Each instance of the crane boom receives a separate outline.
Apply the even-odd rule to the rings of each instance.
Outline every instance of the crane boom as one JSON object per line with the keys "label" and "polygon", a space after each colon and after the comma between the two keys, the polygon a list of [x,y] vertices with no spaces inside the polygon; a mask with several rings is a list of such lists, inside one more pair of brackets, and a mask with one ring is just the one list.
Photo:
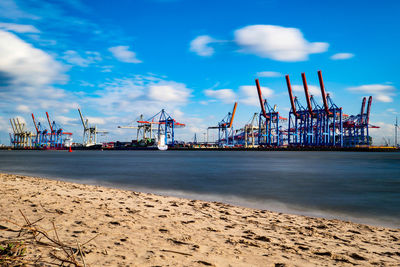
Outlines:
{"label": "crane boom", "polygon": [[79,108],[78,107],[78,111],[80,115],[80,116],[84,129],[87,129],[87,125],[86,125],[83,117],[81,112]]}
{"label": "crane boom", "polygon": [[49,117],[48,112],[46,112],[47,119],[50,127],[51,132],[53,132],[53,128]]}
{"label": "crane boom", "polygon": [[235,102],[233,110],[230,121],[228,128],[231,128],[233,123],[234,118],[237,106],[237,102]]}
{"label": "crane boom", "polygon": [[10,123],[12,127],[13,132],[16,133],[16,130],[13,123],[12,119],[10,119]]}
{"label": "crane boom", "polygon": [[16,126],[18,127],[19,131],[19,133],[22,133],[23,131],[24,130],[22,125],[19,121],[18,116],[16,120],[17,121]]}
{"label": "crane boom", "polygon": [[31,114],[32,116],[33,122],[37,133],[39,133],[39,130],[36,123],[35,118],[33,113]]}
{"label": "crane boom", "polygon": [[370,112],[371,108],[372,100],[372,96],[369,96],[367,108],[366,124],[368,125],[369,123]]}
{"label": "crane boom", "polygon": [[360,111],[361,119],[361,123],[365,122],[364,121],[364,117],[363,119],[364,116],[364,113],[366,101],[366,97],[364,97],[362,101],[361,112]]}
{"label": "crane boom", "polygon": [[333,113],[329,111],[329,107],[327,101],[325,89],[323,81],[322,74],[321,70],[318,71],[318,75],[321,91],[321,93],[325,110],[325,111],[327,115],[331,115]]}
{"label": "crane boom", "polygon": [[305,93],[307,104],[310,115],[313,116],[315,115],[312,109],[312,107],[309,94],[308,87],[306,79],[305,73],[301,73],[302,77],[303,85]]}
{"label": "crane boom", "polygon": [[260,85],[259,84],[259,80],[257,79],[255,80],[258,94],[259,98],[259,100],[263,116],[268,119],[271,117],[267,116],[265,108],[263,99]]}
{"label": "crane boom", "polygon": [[289,75],[287,75],[285,76],[288,89],[289,96],[292,108],[292,111],[295,116],[295,117],[299,117],[298,116],[296,109],[295,102],[293,97],[291,85],[289,77]]}

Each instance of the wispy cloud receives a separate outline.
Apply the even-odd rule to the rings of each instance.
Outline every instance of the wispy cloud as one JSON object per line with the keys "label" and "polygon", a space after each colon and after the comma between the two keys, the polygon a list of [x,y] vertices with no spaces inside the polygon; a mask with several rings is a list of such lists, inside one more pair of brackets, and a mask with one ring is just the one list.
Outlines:
{"label": "wispy cloud", "polygon": [[212,98],[214,98],[220,100],[225,103],[231,103],[235,101],[236,99],[236,93],[231,89],[222,89],[216,90],[206,89],[208,90],[204,90],[204,94],[209,97]]}
{"label": "wispy cloud", "polygon": [[213,55],[215,51],[213,47],[210,46],[210,44],[214,43],[219,41],[207,35],[197,36],[194,40],[191,41],[190,46],[190,50],[200,56],[203,56],[208,57]]}
{"label": "wispy cloud", "polygon": [[[204,91],[205,95],[211,98],[220,100],[225,103],[233,103],[235,100],[246,105],[253,106],[258,106],[259,102],[257,93],[255,85],[244,85],[240,86],[237,92],[231,89],[207,90]],[[260,87],[264,98],[269,98],[273,96],[274,92],[271,88],[265,87]],[[207,104],[204,101],[203,104]]]}
{"label": "wispy cloud", "polygon": [[[310,95],[317,96],[321,96],[321,92],[319,87],[314,85],[308,85],[308,90]],[[304,89],[303,85],[292,85],[292,87],[293,91],[301,93],[304,93]]]}
{"label": "wispy cloud", "polygon": [[4,18],[13,19],[31,19],[36,20],[40,19],[40,17],[29,13],[29,12],[24,11],[19,7],[15,1],[11,0],[3,0],[1,1],[0,2],[0,16]]}
{"label": "wispy cloud", "polygon": [[0,23],[0,29],[8,30],[9,31],[13,31],[19,33],[38,33],[40,32],[35,26],[31,25],[20,24],[10,23]]}
{"label": "wispy cloud", "polygon": [[263,71],[261,72],[257,72],[256,76],[257,75],[259,77],[282,77],[282,74],[278,72],[272,71]]}
{"label": "wispy cloud", "polygon": [[159,111],[160,109],[165,108],[172,110],[187,104],[191,96],[192,90],[188,88],[185,84],[174,81],[168,80],[154,76],[148,76],[136,75],[138,76],[115,79],[100,85],[101,90],[94,92],[94,95],[86,96],[87,104],[102,110],[103,113],[110,114],[122,113],[120,112],[138,114],[142,113],[151,114]]}
{"label": "wispy cloud", "polygon": [[333,60],[344,60],[349,59],[354,57],[355,55],[351,53],[339,53],[332,55],[330,58]]}
{"label": "wispy cloud", "polygon": [[296,28],[288,28],[280,26],[270,25],[252,25],[241,28],[235,31],[235,42],[241,47],[240,52],[252,54],[265,58],[269,58],[274,60],[291,62],[298,61],[303,61],[307,60],[310,54],[318,53],[322,53],[328,50],[329,44],[324,42],[310,42],[305,39],[301,31]]}
{"label": "wispy cloud", "polygon": [[101,56],[98,52],[88,51],[85,52],[86,57],[84,59],[83,57],[79,55],[79,53],[73,50],[69,50],[65,52],[64,51],[63,59],[70,64],[75,65],[82,67],[88,67],[90,64],[98,62],[102,60]]}
{"label": "wispy cloud", "polygon": [[396,89],[394,86],[386,84],[369,84],[367,85],[363,85],[355,87],[349,87],[348,90],[355,93],[359,93],[370,94],[374,96],[374,97],[376,101],[389,103],[387,102],[393,102],[393,97],[395,94]]}
{"label": "wispy cloud", "polygon": [[[239,103],[242,103],[251,106],[260,106],[259,101],[255,85],[245,85],[239,87]],[[275,91],[268,87],[261,87],[261,90],[263,98],[269,98],[273,96],[274,92]]]}
{"label": "wispy cloud", "polygon": [[0,68],[1,82],[3,86],[19,86],[27,88],[38,87],[58,81],[65,81],[66,76],[62,74],[63,70],[62,65],[55,60],[52,56],[42,50],[34,47],[30,44],[24,41],[12,33],[6,31],[0,30],[0,58],[3,58],[0,62]]}
{"label": "wispy cloud", "polygon": [[66,112],[75,106],[74,98],[71,94],[64,90],[53,86],[56,84],[64,84],[68,79],[64,72],[66,68],[52,57],[51,55],[40,49],[36,48],[18,37],[12,33],[6,31],[0,30],[0,59],[0,82],[2,89],[0,92],[0,96],[2,100],[0,106],[9,112],[31,112],[37,109],[45,109],[52,108],[57,109],[61,112]]}
{"label": "wispy cloud", "polygon": [[113,47],[110,47],[109,50],[113,55],[116,58],[120,61],[122,62],[129,63],[142,63],[142,61],[136,58],[136,53],[132,51],[129,50],[130,47],[128,46],[117,46]]}

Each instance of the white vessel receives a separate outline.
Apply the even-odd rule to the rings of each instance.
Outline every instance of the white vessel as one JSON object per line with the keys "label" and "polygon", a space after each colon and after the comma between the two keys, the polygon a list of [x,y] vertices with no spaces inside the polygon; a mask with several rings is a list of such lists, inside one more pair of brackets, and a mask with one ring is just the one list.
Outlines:
{"label": "white vessel", "polygon": [[157,145],[158,149],[164,151],[168,149],[168,145],[165,144],[165,135],[161,134],[159,136]]}

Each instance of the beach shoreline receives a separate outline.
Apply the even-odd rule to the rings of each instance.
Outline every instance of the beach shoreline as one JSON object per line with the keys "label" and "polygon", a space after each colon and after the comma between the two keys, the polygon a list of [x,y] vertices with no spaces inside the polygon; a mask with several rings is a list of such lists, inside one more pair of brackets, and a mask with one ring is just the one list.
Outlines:
{"label": "beach shoreline", "polygon": [[[294,215],[236,206],[219,202],[211,202],[159,195],[148,193],[141,193],[108,187],[67,182],[58,180],[0,173],[0,242],[14,239],[16,235],[16,223],[24,224],[23,214],[32,222],[41,219],[37,224],[51,232],[53,221],[60,239],[69,244],[78,243],[82,244],[93,238],[85,247],[85,265],[90,266],[284,266],[307,266],[356,265],[371,266],[375,265],[396,266],[400,260],[400,229],[373,226],[337,220]],[[49,262],[57,262],[57,259],[51,256],[51,248],[32,245],[27,243],[27,258],[37,259],[39,256]]]}

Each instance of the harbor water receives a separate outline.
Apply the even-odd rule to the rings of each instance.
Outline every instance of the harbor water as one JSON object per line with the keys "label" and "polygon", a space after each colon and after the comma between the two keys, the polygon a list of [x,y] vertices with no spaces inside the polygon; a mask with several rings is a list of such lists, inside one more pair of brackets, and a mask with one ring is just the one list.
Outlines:
{"label": "harbor water", "polygon": [[103,185],[130,190],[211,201],[218,201],[238,205],[281,212],[341,219],[376,225],[400,227],[400,153],[338,152],[321,152],[245,151],[75,151],[71,153],[64,151],[0,151],[0,172],[43,177],[89,184]]}

